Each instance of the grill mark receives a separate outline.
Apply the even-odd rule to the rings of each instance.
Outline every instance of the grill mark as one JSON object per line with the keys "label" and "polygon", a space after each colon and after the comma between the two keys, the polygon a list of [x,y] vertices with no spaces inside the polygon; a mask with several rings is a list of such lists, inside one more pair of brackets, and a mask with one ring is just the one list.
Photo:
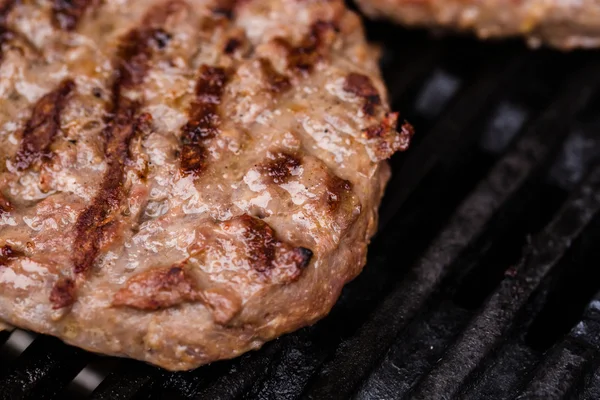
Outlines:
{"label": "grill mark", "polygon": [[3,53],[2,48],[4,44],[9,42],[10,41],[16,37],[15,33],[11,30],[3,25],[0,24],[0,62],[2,61],[3,57]]}
{"label": "grill mark", "polygon": [[[75,225],[75,236],[72,259],[74,275],[78,277],[87,273],[93,265],[101,250],[101,246],[108,230],[113,226],[115,215],[119,209],[125,194],[125,190],[123,181],[125,177],[125,166],[130,158],[129,146],[133,138],[142,131],[142,126],[150,122],[151,118],[150,114],[142,114],[134,122],[134,117],[138,109],[138,104],[130,101],[121,101],[114,119],[108,127],[110,131],[106,152],[108,168],[104,176],[102,184],[91,205],[80,214]],[[52,290],[50,299],[55,310],[72,305],[76,297],[76,287],[75,280],[71,278],[61,278]]]}
{"label": "grill mark", "polygon": [[60,116],[67,102],[68,95],[75,89],[75,84],[73,80],[69,79],[63,81],[56,89],[42,97],[35,105],[24,129],[22,142],[16,156],[16,166],[18,170],[24,170],[29,168],[32,164],[45,158],[54,139],[60,128]]}
{"label": "grill mark", "polygon": [[314,66],[323,56],[324,45],[330,41],[333,34],[339,32],[339,30],[335,23],[330,21],[318,21],[312,24],[308,34],[299,45],[295,47],[289,43],[289,41],[283,38],[275,38],[275,43],[279,45],[285,49],[287,53],[287,67],[293,72],[305,75],[312,72]]}
{"label": "grill mark", "polygon": [[52,305],[54,310],[60,309],[71,305],[75,302],[76,292],[75,281],[71,278],[65,278],[63,277],[58,280],[53,287],[51,291],[49,299]]}
{"label": "grill mark", "polygon": [[76,274],[84,273],[90,268],[99,252],[99,245],[103,235],[103,229],[110,221],[111,213],[119,207],[123,194],[123,182],[125,163],[128,158],[128,153],[129,144],[137,129],[131,121],[136,110],[136,106],[128,106],[120,111],[112,127],[112,136],[107,147],[108,163],[108,169],[104,177],[102,185],[92,204],[80,215],[76,223],[76,237],[74,243],[75,254],[73,258],[74,270]]}
{"label": "grill mark", "polygon": [[206,168],[208,155],[206,147],[206,141],[218,135],[221,119],[218,113],[218,109],[227,79],[227,74],[224,68],[203,65],[200,69],[200,75],[195,89],[196,97],[189,110],[189,119],[182,129],[181,140],[182,144],[180,169],[183,174],[197,176]]}
{"label": "grill mark", "polygon": [[247,0],[219,0],[216,6],[212,8],[212,13],[217,16],[231,20],[234,18],[237,6]]}
{"label": "grill mark", "polygon": [[155,48],[161,49],[165,47],[171,36],[162,27],[168,18],[186,5],[182,2],[177,0],[173,0],[151,9],[143,19],[141,25],[129,31],[123,38],[117,52],[117,58],[119,61],[118,69],[119,73],[118,84],[122,89],[129,89],[143,83],[144,78],[149,69],[149,62],[153,54]]}
{"label": "grill mark", "polygon": [[183,2],[174,0],[152,9],[145,16],[140,27],[135,28],[125,35],[117,52],[116,70],[112,86],[111,105],[108,111],[109,120],[103,133],[106,142],[105,151],[108,167],[99,190],[91,205],[78,216],[75,226],[74,254],[72,260],[75,279],[67,277],[60,278],[51,291],[50,300],[55,310],[72,305],[76,299],[77,279],[85,275],[94,264],[99,253],[107,232],[113,224],[114,214],[118,209],[124,196],[123,182],[125,170],[125,164],[129,158],[129,149],[131,141],[135,135],[141,132],[141,127],[151,121],[150,114],[143,114],[136,118],[140,103],[123,96],[123,91],[141,84],[149,68],[148,64],[153,52],[152,43],[162,37],[164,30],[157,25],[164,24],[167,18],[182,7]]}
{"label": "grill mark", "polygon": [[263,171],[270,177],[273,183],[280,184],[287,182],[292,176],[294,171],[301,166],[301,162],[299,158],[294,155],[283,152],[276,154],[274,159],[268,162],[262,166]]}
{"label": "grill mark", "polygon": [[21,251],[15,250],[9,245],[5,245],[0,248],[0,267],[6,267],[13,261],[25,255]]}
{"label": "grill mark", "polygon": [[327,182],[326,187],[326,199],[328,208],[332,213],[338,210],[345,196],[347,196],[352,190],[352,184],[347,180],[342,179],[336,175],[331,175]]}
{"label": "grill mark", "polygon": [[16,3],[16,0],[6,0],[0,4],[0,63],[3,59],[3,50],[4,44],[8,42],[13,39],[16,35],[13,31],[6,26],[7,19],[8,15],[14,7]]}
{"label": "grill mark", "polygon": [[184,269],[182,265],[178,265],[170,267],[153,269],[134,276],[127,281],[124,287],[115,294],[112,305],[117,306],[126,306],[143,310],[157,310],[175,306],[183,303],[202,299],[201,295],[196,288],[196,284],[192,276]]}
{"label": "grill mark", "polygon": [[1,193],[0,194],[0,216],[1,216],[5,213],[11,212],[13,209],[12,205],[5,196]]}
{"label": "grill mark", "polygon": [[153,44],[156,43],[158,48],[165,47],[161,45],[164,37],[168,37],[168,34],[162,28],[150,27],[132,29],[124,38],[118,50],[118,57],[120,61],[119,72],[119,85],[123,88],[131,88],[143,83],[144,78],[149,69],[149,62],[152,56],[153,50]]}
{"label": "grill mark", "polygon": [[368,76],[356,73],[350,73],[346,78],[344,85],[344,90],[364,99],[363,110],[366,115],[374,116],[375,112],[375,107],[381,105],[381,99],[377,90]]}
{"label": "grill mark", "polygon": [[260,272],[264,272],[273,268],[273,262],[275,258],[276,243],[273,229],[263,221],[249,216],[243,216],[243,221],[246,225],[246,229],[244,235],[245,239],[250,251],[248,253],[250,263],[253,269]]}
{"label": "grill mark", "polygon": [[287,256],[287,261],[294,264],[301,270],[305,269],[309,265],[311,258],[312,260],[313,253],[311,250],[303,247],[299,247],[291,249]]}
{"label": "grill mark", "polygon": [[241,300],[234,290],[224,287],[212,287],[201,291],[197,286],[196,280],[185,266],[186,260],[169,267],[159,267],[139,273],[128,279],[124,286],[114,296],[112,305],[118,307],[122,306],[151,311],[173,307],[186,303],[200,301],[210,310],[216,323],[226,324],[241,310]]}
{"label": "grill mark", "polygon": [[294,271],[290,278],[294,280],[298,278],[302,269],[308,265],[313,254],[311,250],[301,247],[293,247],[277,239],[274,230],[264,221],[246,214],[244,214],[225,223],[226,230],[236,226],[243,229],[239,231],[247,249],[247,255],[250,266],[257,271],[269,275],[276,274],[279,272],[274,270],[277,265],[281,268],[292,268]]}
{"label": "grill mark", "polygon": [[4,25],[9,14],[16,4],[17,0],[4,0],[0,5],[0,24]]}
{"label": "grill mark", "polygon": [[288,77],[278,72],[274,67],[270,60],[261,58],[259,60],[262,72],[267,81],[268,87],[271,92],[276,93],[280,93],[288,90],[292,87]]}
{"label": "grill mark", "polygon": [[242,45],[242,41],[240,39],[236,38],[230,38],[227,42],[224,48],[224,53],[228,55],[230,55],[234,54],[237,49]]}
{"label": "grill mark", "polygon": [[65,31],[72,31],[76,29],[81,19],[89,7],[90,8],[98,7],[99,0],[53,0],[53,5],[52,9],[53,13],[52,17],[54,26]]}

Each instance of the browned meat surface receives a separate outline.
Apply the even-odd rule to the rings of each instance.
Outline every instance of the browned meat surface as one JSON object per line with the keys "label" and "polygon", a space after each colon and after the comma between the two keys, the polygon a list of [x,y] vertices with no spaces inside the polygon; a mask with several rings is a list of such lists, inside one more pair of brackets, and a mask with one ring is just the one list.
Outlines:
{"label": "browned meat surface", "polygon": [[428,26],[438,26],[456,29],[473,31],[481,38],[509,36],[525,36],[531,46],[545,44],[563,49],[600,47],[600,0],[357,0],[364,12],[371,17],[389,17],[396,21],[407,25]]}
{"label": "browned meat surface", "polygon": [[367,244],[376,227],[377,209],[389,172],[384,160],[407,146],[413,130],[405,123],[396,130],[398,115],[390,112],[374,55],[366,44],[359,19],[339,1],[262,0],[226,1],[193,0],[3,1],[0,8],[0,318],[1,322],[59,337],[69,343],[100,353],[137,358],[174,370],[188,369],[260,347],[265,341],[318,320],[330,310],[344,284],[358,274],[365,262]]}

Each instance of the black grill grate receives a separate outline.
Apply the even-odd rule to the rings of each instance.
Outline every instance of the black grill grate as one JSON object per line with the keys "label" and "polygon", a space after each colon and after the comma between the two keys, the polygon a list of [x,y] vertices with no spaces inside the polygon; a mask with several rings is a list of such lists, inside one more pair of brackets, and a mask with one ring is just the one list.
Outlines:
{"label": "black grill grate", "polygon": [[329,317],[315,325],[285,336],[254,353],[189,372],[170,373],[133,361],[103,357],[66,346],[57,340],[24,332],[0,333],[0,398],[187,399],[272,399],[398,398],[425,399],[530,399],[600,399],[600,252],[596,242],[600,234],[600,79],[600,54],[596,52],[561,54],[546,50],[530,52],[519,43],[484,44],[465,38],[430,39],[425,33],[407,32],[382,23],[368,27],[372,38],[385,44],[383,67],[394,109],[399,109],[419,130],[412,150],[391,160],[395,172],[381,210],[381,228],[370,249],[369,262],[363,274],[348,286]]}

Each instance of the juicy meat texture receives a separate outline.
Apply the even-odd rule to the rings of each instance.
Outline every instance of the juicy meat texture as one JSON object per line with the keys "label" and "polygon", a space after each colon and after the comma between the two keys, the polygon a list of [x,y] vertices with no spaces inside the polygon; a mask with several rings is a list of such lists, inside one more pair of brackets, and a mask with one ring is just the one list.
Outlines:
{"label": "juicy meat texture", "polygon": [[475,32],[481,38],[512,36],[525,36],[530,45],[535,47],[544,44],[565,50],[577,48],[594,48],[600,46],[600,1],[595,0],[426,0],[358,0],[359,5],[366,14],[372,17],[388,17],[402,24],[431,27],[437,26]]}
{"label": "juicy meat texture", "polygon": [[389,172],[385,159],[408,146],[413,129],[389,111],[374,52],[367,46],[359,18],[346,9],[342,1],[225,1],[181,0],[21,1],[0,2],[0,319],[3,323],[54,335],[71,344],[96,352],[139,359],[173,370],[189,369],[212,361],[234,357],[284,333],[312,323],[328,313],[345,283],[357,275],[365,262],[367,244],[376,227],[377,210]]}

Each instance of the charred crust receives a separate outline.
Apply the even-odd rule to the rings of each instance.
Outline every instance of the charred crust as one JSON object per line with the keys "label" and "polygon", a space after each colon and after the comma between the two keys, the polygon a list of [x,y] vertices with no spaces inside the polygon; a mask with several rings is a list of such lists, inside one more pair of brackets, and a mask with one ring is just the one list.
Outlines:
{"label": "charred crust", "polygon": [[52,17],[54,26],[60,29],[67,31],[75,30],[82,17],[88,8],[96,7],[100,1],[96,0],[53,0],[53,5],[52,10],[53,14]]}
{"label": "charred crust", "polygon": [[1,247],[0,248],[0,267],[5,267],[11,262],[21,257],[25,255],[21,251],[15,250],[9,245],[5,245]]}
{"label": "charred crust", "polygon": [[356,73],[350,73],[346,78],[344,85],[344,90],[364,99],[363,110],[365,114],[372,116],[375,114],[375,107],[381,105],[381,99],[379,93],[368,76]]}
{"label": "charred crust", "polygon": [[180,167],[182,173],[197,176],[206,168],[208,155],[206,147],[206,141],[217,136],[219,132],[219,127],[221,120],[218,109],[228,77],[227,71],[223,68],[204,65],[200,68],[199,78],[196,87],[196,98],[189,110],[189,119],[182,129],[181,139],[182,145]]}
{"label": "charred crust", "polygon": [[264,173],[270,177],[273,183],[280,184],[287,182],[293,174],[294,170],[301,166],[301,161],[297,156],[284,152],[276,154],[273,160],[270,161],[262,166]]}
{"label": "charred crust", "polygon": [[269,90],[274,93],[280,93],[288,90],[292,87],[288,77],[278,72],[274,67],[270,60],[264,58],[260,58],[259,61],[262,73],[266,80],[268,85]]}
{"label": "charred crust", "polygon": [[70,306],[75,300],[75,293],[76,289],[74,280],[70,278],[60,278],[53,287],[51,291],[50,297],[50,301],[52,305],[54,310],[55,310]]}
{"label": "charred crust", "polygon": [[24,170],[28,168],[47,154],[48,150],[60,128],[60,115],[66,104],[68,96],[75,88],[74,80],[68,79],[59,84],[57,88],[44,96],[35,104],[31,115],[24,128],[22,142],[16,156],[16,166],[18,170]]}
{"label": "charred crust", "polygon": [[155,310],[167,308],[179,305],[186,302],[195,301],[201,299],[201,295],[199,294],[194,280],[180,263],[171,267],[156,268],[146,271],[134,276],[127,281],[124,287],[115,294],[113,301],[113,306],[126,306],[143,310]]}

